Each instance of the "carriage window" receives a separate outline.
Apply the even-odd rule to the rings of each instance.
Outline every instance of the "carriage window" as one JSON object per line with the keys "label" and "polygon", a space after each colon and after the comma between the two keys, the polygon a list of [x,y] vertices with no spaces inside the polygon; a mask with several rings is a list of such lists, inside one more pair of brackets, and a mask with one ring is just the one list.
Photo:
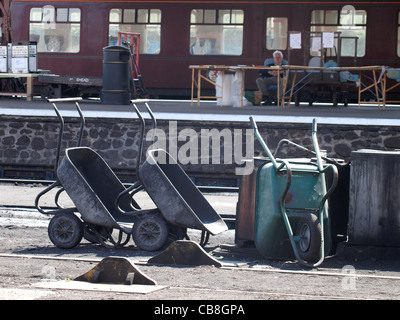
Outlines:
{"label": "carriage window", "polygon": [[81,14],[80,9],[76,8],[70,8],[69,11],[69,21],[72,22],[80,22],[81,18]]}
{"label": "carriage window", "polygon": [[244,15],[243,10],[215,10],[195,9],[191,11],[190,20],[190,53],[193,55],[233,55],[238,56],[242,54],[243,44],[243,33]]}
{"label": "carriage window", "polygon": [[46,6],[39,8],[31,8],[30,12],[29,41],[37,41],[37,52],[52,52],[77,53],[80,49],[80,30],[81,12],[79,8],[55,8],[52,6]]}
{"label": "carriage window", "polygon": [[42,16],[43,12],[42,8],[31,8],[30,13],[30,21],[33,22],[31,21],[37,22],[41,22],[42,20]]}
{"label": "carriage window", "polygon": [[[135,23],[136,10],[134,9],[126,9],[124,10],[123,21],[125,23]],[[118,20],[117,22],[119,22]],[[111,22],[111,19],[110,20]]]}
{"label": "carriage window", "polygon": [[287,46],[288,19],[279,17],[278,18],[274,17],[269,17],[271,18],[267,18],[266,25],[266,48],[269,50],[286,50]]}
{"label": "carriage window", "polygon": [[[313,10],[311,17],[311,32],[340,32],[340,37],[342,37],[341,56],[346,57],[354,57],[356,51],[358,57],[362,57],[365,55],[366,41],[366,30],[367,14],[365,10],[346,9],[346,5],[342,10]],[[314,51],[310,48],[311,55],[315,56],[320,55],[320,52]],[[338,44],[336,38],[335,42],[335,46],[337,49]],[[356,44],[355,37],[357,37],[357,49]]]}
{"label": "carriage window", "polygon": [[311,20],[311,24],[334,25],[338,25],[338,11],[336,10],[313,10],[312,13]]}
{"label": "carriage window", "polygon": [[140,34],[140,53],[145,54],[160,54],[161,30],[161,10],[157,9],[119,9],[115,8],[110,10],[109,19],[109,45],[116,45],[118,40],[118,32],[131,32]]}
{"label": "carriage window", "polygon": [[60,8],[55,12],[57,12],[56,21],[59,22],[67,22],[68,20],[68,9],[66,8]]}

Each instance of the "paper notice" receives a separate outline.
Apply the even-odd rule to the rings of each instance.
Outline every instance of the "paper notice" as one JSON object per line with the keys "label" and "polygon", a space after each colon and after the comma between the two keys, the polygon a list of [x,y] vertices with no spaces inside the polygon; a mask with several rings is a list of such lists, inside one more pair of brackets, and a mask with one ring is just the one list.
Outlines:
{"label": "paper notice", "polygon": [[301,33],[290,33],[290,47],[293,49],[301,49]]}
{"label": "paper notice", "polygon": [[7,72],[7,58],[5,57],[0,57],[0,72]]}
{"label": "paper notice", "polygon": [[311,37],[312,43],[311,42],[312,51],[319,51],[321,48],[321,38],[319,37],[313,37],[312,39]]}
{"label": "paper notice", "polygon": [[333,48],[334,46],[334,33],[332,32],[323,32],[322,35],[323,43],[323,47],[326,48]]}

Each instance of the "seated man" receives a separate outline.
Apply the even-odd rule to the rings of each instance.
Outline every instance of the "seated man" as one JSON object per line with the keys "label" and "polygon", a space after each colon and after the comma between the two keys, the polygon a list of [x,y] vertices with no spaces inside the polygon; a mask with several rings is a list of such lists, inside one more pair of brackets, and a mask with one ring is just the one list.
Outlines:
{"label": "seated man", "polygon": [[[260,78],[256,78],[256,83],[258,87],[259,91],[261,91],[264,99],[263,105],[267,105],[271,103],[276,98],[276,94],[273,92],[277,90],[277,79],[278,71],[274,70],[260,70],[259,72]],[[275,66],[288,65],[288,62],[285,60],[283,60],[283,55],[281,51],[275,51],[273,54],[273,59],[267,58],[264,63],[265,67]],[[282,96],[283,94],[283,72],[281,70],[279,87],[280,89],[279,95]],[[273,86],[275,90],[271,90],[271,86]]]}

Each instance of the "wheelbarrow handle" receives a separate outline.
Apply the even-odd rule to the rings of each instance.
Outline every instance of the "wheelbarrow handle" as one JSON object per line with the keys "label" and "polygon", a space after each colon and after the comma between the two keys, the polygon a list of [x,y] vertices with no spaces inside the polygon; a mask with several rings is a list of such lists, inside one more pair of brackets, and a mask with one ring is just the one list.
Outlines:
{"label": "wheelbarrow handle", "polygon": [[147,99],[138,99],[134,100],[130,100],[133,105],[135,109],[135,111],[141,120],[142,121],[144,121],[144,119],[137,107],[136,104],[144,104],[150,116],[152,121],[152,125],[153,133],[152,141],[154,144],[154,128],[155,130],[157,126],[157,122],[155,117],[149,105],[148,104],[149,100]]}
{"label": "wheelbarrow handle", "polygon": [[317,121],[314,117],[312,125],[312,130],[313,132],[317,132]]}
{"label": "wheelbarrow handle", "polygon": [[[130,186],[123,191],[119,193],[115,200],[114,205],[121,213],[125,214],[131,211],[127,211],[123,209],[120,207],[120,203],[121,199],[124,195],[129,194],[132,199],[133,197],[133,195],[137,193],[139,191],[143,189],[143,185],[138,181],[137,181]],[[139,208],[136,208],[132,206],[132,203],[130,203],[131,209],[137,210],[136,211],[136,212],[140,210]]]}
{"label": "wheelbarrow handle", "polygon": [[152,130],[153,128],[152,135],[152,141],[151,139],[152,144],[154,143],[155,139],[155,130],[157,126],[157,121],[149,105],[148,106],[148,101],[147,101],[144,103],[147,110],[152,120]]}
{"label": "wheelbarrow handle", "polygon": [[156,119],[151,109],[148,104],[149,100],[147,99],[137,99],[135,100],[131,100],[131,102],[135,111],[139,118],[141,124],[140,131],[140,139],[138,155],[136,163],[136,174],[139,180],[141,181],[140,176],[140,172],[139,167],[140,169],[141,160],[143,152],[144,138],[145,129],[146,125],[145,120],[143,116],[139,110],[137,106],[137,104],[144,104],[147,110],[150,115],[152,122],[152,143],[154,143],[155,137],[155,131],[157,124]]}
{"label": "wheelbarrow handle", "polygon": [[51,99],[47,99],[47,102],[51,103],[62,102],[75,102],[82,101],[82,97],[74,97],[70,98],[59,98]]}
{"label": "wheelbarrow handle", "polygon": [[81,145],[83,134],[83,130],[85,126],[85,118],[80,107],[78,102],[83,100],[81,97],[77,97],[73,98],[68,98],[50,99],[46,100],[52,104],[54,111],[55,111],[60,123],[58,143],[57,145],[56,158],[54,166],[54,172],[57,176],[57,171],[61,150],[61,145],[64,129],[64,119],[56,105],[57,102],[75,102],[76,109],[78,112],[80,119],[80,127],[78,137],[77,148]]}
{"label": "wheelbarrow handle", "polygon": [[[50,215],[63,212],[74,212],[78,210],[74,207],[70,208],[65,208],[60,205],[59,206],[58,200],[60,195],[64,190],[64,189],[59,181],[58,179],[49,186],[38,194],[35,199],[35,207],[41,214]],[[47,193],[51,190],[55,188],[56,187],[61,187],[57,192],[55,198],[55,204],[57,208],[55,209],[50,209],[46,211],[40,206],[40,200],[43,195]]]}
{"label": "wheelbarrow handle", "polygon": [[138,153],[136,164],[136,173],[137,177],[141,182],[139,170],[141,162],[142,155],[143,149],[144,134],[145,126],[145,121],[142,115],[137,107],[135,103],[133,103],[133,106],[135,111],[139,118],[141,124],[140,129],[140,139]]}
{"label": "wheelbarrow handle", "polygon": [[57,180],[54,182],[49,186],[43,190],[36,196],[35,201],[35,207],[40,213],[45,214],[46,214],[46,211],[45,211],[41,208],[39,204],[40,200],[41,197],[45,194],[51,190],[56,187],[61,186],[60,182]]}
{"label": "wheelbarrow handle", "polygon": [[325,168],[320,172],[323,173],[324,173],[331,169],[332,173],[332,182],[329,188],[324,196],[321,201],[320,208],[321,211],[327,199],[329,199],[331,195],[335,189],[337,185],[338,181],[338,170],[336,166],[332,164],[329,164],[325,166]]}
{"label": "wheelbarrow handle", "polygon": [[255,136],[256,136],[259,142],[267,154],[269,158],[273,164],[274,168],[278,171],[280,168],[280,167],[272,154],[272,153],[262,138],[258,130],[258,128],[255,120],[253,116],[250,116],[249,118],[252,128],[253,126]]}
{"label": "wheelbarrow handle", "polygon": [[130,100],[132,104],[133,103],[137,104],[140,103],[148,103],[149,101],[149,99],[132,99],[134,100]]}
{"label": "wheelbarrow handle", "polygon": [[257,125],[253,116],[250,116],[249,118],[251,125],[254,130],[258,130],[258,129]]}
{"label": "wheelbarrow handle", "polygon": [[314,117],[312,125],[312,139],[316,156],[317,164],[319,171],[321,171],[323,170],[323,166],[321,158],[321,154],[319,145],[317,137],[317,121]]}

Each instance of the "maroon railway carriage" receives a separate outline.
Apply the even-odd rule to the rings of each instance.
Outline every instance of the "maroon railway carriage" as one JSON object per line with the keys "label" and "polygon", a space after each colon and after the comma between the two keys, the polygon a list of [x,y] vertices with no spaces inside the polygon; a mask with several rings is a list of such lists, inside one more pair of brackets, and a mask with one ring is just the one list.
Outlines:
{"label": "maroon railway carriage", "polygon": [[[342,41],[340,66],[386,65],[400,68],[400,2],[352,1],[250,1],[127,1],[102,0],[84,1],[38,1],[12,0],[12,41],[38,41],[38,68],[50,70],[53,74],[81,77],[102,77],[102,48],[116,44],[118,30],[141,33],[140,69],[145,85],[152,96],[189,96],[191,83],[190,65],[262,65],[266,57],[270,57],[275,50],[281,50],[287,59],[288,53],[288,31],[338,31],[349,37],[358,37],[357,50],[353,40]],[[306,59],[316,54],[311,48],[291,50],[290,63],[304,65]],[[257,72],[247,72],[246,77],[246,88],[254,91]],[[356,51],[357,55],[356,63],[354,57]]]}

